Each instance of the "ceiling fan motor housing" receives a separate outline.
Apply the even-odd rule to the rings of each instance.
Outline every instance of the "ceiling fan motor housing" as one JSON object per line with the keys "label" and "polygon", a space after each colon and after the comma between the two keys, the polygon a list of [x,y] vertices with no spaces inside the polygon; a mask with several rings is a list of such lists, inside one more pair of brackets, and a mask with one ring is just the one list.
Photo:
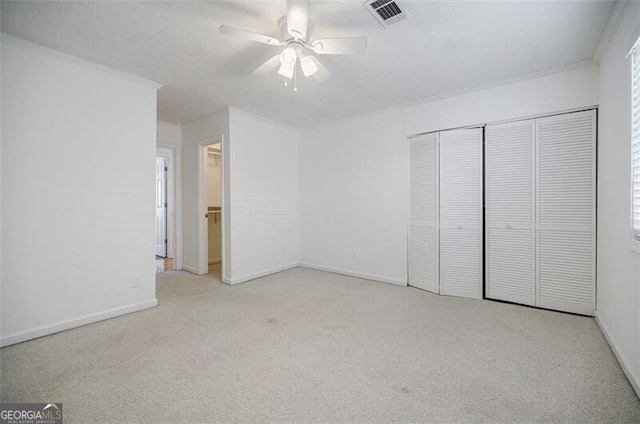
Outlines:
{"label": "ceiling fan motor housing", "polygon": [[287,21],[287,16],[284,16],[278,20],[278,27],[280,31],[280,40],[291,41],[296,40],[300,41],[305,42],[309,39],[309,35],[312,31],[313,25],[311,20],[308,21],[306,35],[302,38],[298,38],[294,37],[288,32]]}

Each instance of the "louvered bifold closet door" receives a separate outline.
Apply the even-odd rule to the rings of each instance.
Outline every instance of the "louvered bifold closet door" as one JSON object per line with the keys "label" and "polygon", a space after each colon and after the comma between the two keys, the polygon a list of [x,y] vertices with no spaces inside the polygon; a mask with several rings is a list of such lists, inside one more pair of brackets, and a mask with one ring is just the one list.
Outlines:
{"label": "louvered bifold closet door", "polygon": [[511,123],[486,126],[485,133],[485,275],[486,298],[494,299],[535,306],[535,234],[534,230],[535,194],[534,165],[535,119]]}
{"label": "louvered bifold closet door", "polygon": [[446,131],[440,133],[440,294],[476,298],[482,298],[482,128]]}
{"label": "louvered bifold closet door", "polygon": [[543,118],[536,120],[537,142],[538,186],[537,231],[538,306],[553,309],[582,314],[593,315],[595,308],[595,162],[596,115],[593,110]]}
{"label": "louvered bifold closet door", "polygon": [[409,262],[408,281],[409,285],[439,294],[439,234],[438,219],[439,207],[438,190],[439,184],[438,157],[438,134],[434,133],[409,140],[410,172],[409,251]]}

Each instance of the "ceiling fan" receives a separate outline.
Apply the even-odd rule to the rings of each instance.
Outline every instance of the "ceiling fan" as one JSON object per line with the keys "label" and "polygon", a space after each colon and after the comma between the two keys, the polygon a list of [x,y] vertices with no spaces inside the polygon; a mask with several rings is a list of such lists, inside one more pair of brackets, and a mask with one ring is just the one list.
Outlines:
{"label": "ceiling fan", "polygon": [[222,24],[218,30],[223,34],[249,40],[273,46],[285,46],[283,50],[252,72],[257,75],[262,75],[268,73],[277,68],[279,74],[285,77],[285,85],[287,85],[287,79],[294,79],[294,91],[297,91],[296,81],[298,65],[305,77],[312,77],[321,82],[330,77],[329,71],[312,53],[320,55],[331,54],[337,55],[363,53],[367,46],[367,40],[365,36],[336,38],[327,38],[310,40],[309,35],[312,26],[309,18],[310,0],[287,0],[287,15],[282,17],[278,22],[281,35],[280,39],[239,28]]}

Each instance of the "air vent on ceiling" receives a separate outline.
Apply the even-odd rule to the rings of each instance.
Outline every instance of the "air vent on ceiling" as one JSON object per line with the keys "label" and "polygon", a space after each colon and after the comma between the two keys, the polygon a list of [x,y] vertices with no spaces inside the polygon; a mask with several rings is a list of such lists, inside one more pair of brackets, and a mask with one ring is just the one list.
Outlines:
{"label": "air vent on ceiling", "polygon": [[386,28],[390,25],[406,19],[408,15],[399,1],[400,0],[365,0],[364,5],[369,10],[379,23]]}

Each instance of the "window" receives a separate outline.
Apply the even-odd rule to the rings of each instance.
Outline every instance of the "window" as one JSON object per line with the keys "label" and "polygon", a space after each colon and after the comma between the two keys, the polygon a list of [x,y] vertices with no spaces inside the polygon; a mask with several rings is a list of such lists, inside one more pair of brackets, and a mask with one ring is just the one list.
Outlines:
{"label": "window", "polygon": [[631,107],[631,128],[632,150],[632,230],[634,239],[640,242],[640,47],[637,42],[631,52],[631,98],[632,102]]}

